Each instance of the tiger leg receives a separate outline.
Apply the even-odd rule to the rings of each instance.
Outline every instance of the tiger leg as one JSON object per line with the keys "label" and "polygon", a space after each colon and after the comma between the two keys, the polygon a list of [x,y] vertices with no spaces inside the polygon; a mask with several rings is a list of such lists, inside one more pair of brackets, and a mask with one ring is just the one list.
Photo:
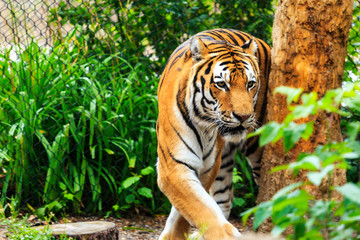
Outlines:
{"label": "tiger leg", "polygon": [[160,240],[165,239],[163,240],[178,239],[185,239],[185,235],[189,232],[190,226],[190,225],[180,213],[173,207],[172,207],[169,215],[166,222],[165,227],[161,234],[159,238]]}
{"label": "tiger leg", "polygon": [[[209,240],[218,240],[223,239],[232,240],[239,239],[241,235],[236,228],[229,223],[224,216],[221,210],[212,197],[209,195],[204,187],[201,182],[209,182],[206,178],[200,181],[195,172],[184,165],[178,165],[174,168],[169,169],[169,165],[160,160],[158,166],[158,183],[160,188],[169,199],[175,209],[190,223],[198,229],[205,229],[204,234],[204,239]],[[160,237],[160,239],[165,239],[169,240],[178,239],[185,239],[185,234],[188,230],[187,225],[174,210],[173,213],[166,224],[167,225]]]}
{"label": "tiger leg", "polygon": [[214,182],[211,187],[209,192],[210,194],[219,206],[224,214],[225,218],[229,218],[233,200],[233,174],[234,158],[236,153],[237,145],[229,143],[225,143],[222,155],[222,161],[219,172]]}

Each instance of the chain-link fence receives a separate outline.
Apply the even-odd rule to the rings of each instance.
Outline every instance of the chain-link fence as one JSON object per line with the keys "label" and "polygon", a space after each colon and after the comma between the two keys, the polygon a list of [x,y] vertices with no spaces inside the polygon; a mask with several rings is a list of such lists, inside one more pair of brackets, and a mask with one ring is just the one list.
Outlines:
{"label": "chain-link fence", "polygon": [[[37,209],[37,214],[43,215],[50,211],[87,212],[121,212],[129,209],[142,210],[153,213],[168,210],[169,204],[157,188],[155,168],[156,158],[156,141],[155,126],[157,114],[156,90],[158,78],[167,59],[178,44],[199,31],[220,27],[239,29],[250,33],[270,43],[274,7],[272,1],[254,0],[237,1],[233,0],[155,1],[151,0],[137,1],[109,0],[1,0],[0,5],[0,149],[0,172],[1,206],[12,200],[31,210]],[[346,67],[350,78],[357,78],[359,69],[358,46],[360,39],[360,19],[356,17],[359,12],[357,7],[350,36],[348,61]]]}

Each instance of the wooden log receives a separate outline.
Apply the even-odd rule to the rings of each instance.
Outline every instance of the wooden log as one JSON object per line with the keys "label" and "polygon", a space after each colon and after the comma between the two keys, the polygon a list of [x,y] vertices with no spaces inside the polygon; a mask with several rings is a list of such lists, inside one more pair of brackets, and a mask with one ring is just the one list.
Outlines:
{"label": "wooden log", "polygon": [[52,235],[56,238],[66,235],[67,237],[71,237],[75,239],[84,240],[100,240],[104,239],[113,240],[119,240],[119,231],[114,223],[105,221],[94,221],[90,222],[79,222],[75,223],[55,224],[47,226],[39,226],[32,228],[38,230],[42,230],[48,227],[52,231]]}

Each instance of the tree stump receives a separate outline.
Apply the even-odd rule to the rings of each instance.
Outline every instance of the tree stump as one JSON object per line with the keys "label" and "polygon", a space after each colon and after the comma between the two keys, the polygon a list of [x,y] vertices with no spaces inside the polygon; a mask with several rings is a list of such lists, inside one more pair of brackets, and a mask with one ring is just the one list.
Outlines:
{"label": "tree stump", "polygon": [[65,235],[68,237],[71,237],[75,239],[86,240],[103,240],[101,239],[118,240],[119,238],[119,232],[115,224],[115,223],[103,221],[94,221],[90,222],[79,222],[75,223],[55,224],[47,226],[39,226],[32,228],[38,230],[42,230],[48,227],[52,231],[52,235],[56,238]]}

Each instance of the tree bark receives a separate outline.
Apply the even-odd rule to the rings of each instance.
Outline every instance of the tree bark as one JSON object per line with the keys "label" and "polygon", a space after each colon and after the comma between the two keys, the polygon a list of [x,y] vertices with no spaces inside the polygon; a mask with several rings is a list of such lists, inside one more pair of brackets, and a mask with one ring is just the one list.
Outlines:
{"label": "tree bark", "polygon": [[[268,103],[267,108],[269,121],[283,122],[288,112],[285,95],[273,94],[275,88],[281,85],[298,88],[302,87],[305,92],[316,91],[319,97],[323,96],[327,90],[341,87],[350,25],[352,20],[353,0],[279,0],[275,16],[272,36],[273,42],[271,72],[269,82]],[[267,201],[280,189],[294,182],[306,180],[306,173],[302,172],[295,178],[289,173],[283,171],[270,174],[270,170],[276,166],[295,162],[300,152],[313,152],[317,146],[332,141],[341,141],[342,137],[340,129],[340,116],[321,112],[316,115],[300,121],[303,122],[314,121],[314,135],[307,141],[302,140],[291,150],[285,155],[282,141],[265,146],[262,164],[258,202]],[[333,185],[343,185],[346,181],[345,170],[337,170],[333,172],[331,181]],[[327,190],[327,186],[324,182],[319,188],[306,188],[308,192],[317,198],[321,198]],[[332,196],[337,200],[341,196]]]}
{"label": "tree bark", "polygon": [[94,221],[90,222],[81,222],[73,223],[57,224],[46,226],[38,226],[33,228],[37,230],[42,230],[48,227],[52,231],[52,235],[57,239],[58,239],[65,235],[74,239],[85,240],[101,240],[99,239],[115,240],[119,239],[119,231],[114,223],[105,221]]}

